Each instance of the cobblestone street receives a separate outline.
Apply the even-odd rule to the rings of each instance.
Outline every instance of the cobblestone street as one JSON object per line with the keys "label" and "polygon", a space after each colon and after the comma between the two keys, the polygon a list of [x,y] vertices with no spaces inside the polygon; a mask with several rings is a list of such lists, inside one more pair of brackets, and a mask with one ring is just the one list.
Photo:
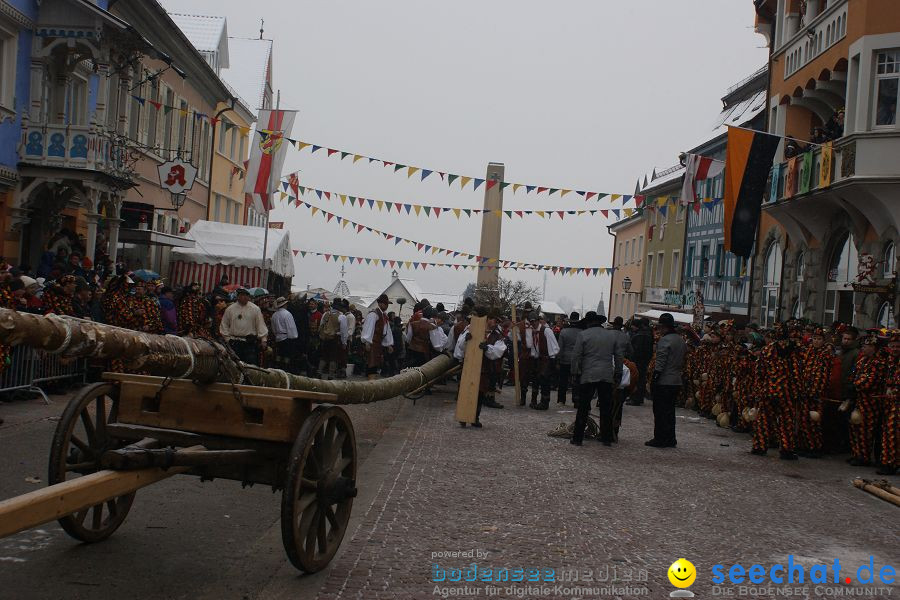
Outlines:
{"label": "cobblestone street", "polygon": [[[50,524],[41,535],[25,532],[4,544],[0,578],[16,598],[110,598],[114,597],[320,600],[440,597],[435,592],[485,598],[489,583],[434,583],[435,574],[476,564],[478,569],[553,569],[556,581],[541,589],[538,583],[499,583],[497,597],[568,598],[556,585],[601,589],[583,596],[668,598],[667,567],[679,556],[692,560],[699,574],[691,589],[700,597],[712,596],[711,565],[786,563],[789,555],[805,566],[841,560],[843,579],[874,556],[875,568],[900,562],[896,508],[851,486],[855,475],[873,477],[870,471],[848,467],[840,457],[790,463],[749,455],[749,439],[679,411],[677,450],[655,450],[642,445],[652,428],[652,406],[627,407],[619,444],[609,448],[589,439],[581,449],[545,434],[561,422],[574,419],[571,405],[542,412],[511,406],[509,390],[501,396],[505,410],[484,410],[484,429],[460,428],[454,421],[454,387],[413,403],[402,400],[349,409],[361,442],[360,494],[341,551],[326,570],[311,576],[299,576],[283,555],[277,518],[278,495],[256,488],[242,492],[227,481],[202,484],[192,478],[176,478],[139,492],[135,509],[123,529],[102,545],[79,546]],[[26,427],[12,414],[3,447]],[[146,572],[116,575],[115,565],[148,564]],[[4,497],[26,490],[18,483],[4,486]],[[25,473],[35,472],[44,457],[38,455]],[[57,408],[33,405],[40,417]],[[448,553],[472,551],[473,557]]]}

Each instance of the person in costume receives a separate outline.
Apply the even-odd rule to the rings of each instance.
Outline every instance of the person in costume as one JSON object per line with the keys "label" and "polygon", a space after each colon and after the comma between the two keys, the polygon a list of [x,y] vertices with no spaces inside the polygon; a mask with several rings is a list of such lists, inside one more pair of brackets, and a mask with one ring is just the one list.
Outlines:
{"label": "person in costume", "polygon": [[[531,324],[531,336],[525,341],[532,359],[531,378],[527,385],[524,381],[521,391],[524,395],[529,383],[532,391],[530,408],[540,410],[548,410],[551,393],[551,361],[558,355],[560,348],[552,329],[537,312],[532,312],[530,320]],[[539,390],[541,397],[540,404],[537,400]]]}
{"label": "person in costume", "polygon": [[54,314],[62,316],[76,316],[74,304],[74,297],[77,283],[75,275],[64,275],[57,282],[46,289],[43,298],[45,314]]}
{"label": "person in costume", "polygon": [[800,352],[798,382],[800,386],[800,400],[798,410],[799,432],[802,454],[810,458],[817,458],[821,456],[824,444],[822,424],[825,392],[833,363],[834,350],[826,341],[825,329],[817,328],[812,331],[809,345]]}
{"label": "person in costume", "polygon": [[793,347],[783,326],[776,326],[773,332],[772,339],[762,351],[759,364],[759,380],[761,396],[755,423],[752,454],[765,455],[770,442],[770,433],[777,432],[780,444],[780,459],[785,460],[796,460],[795,445],[795,411],[792,389],[794,384],[793,359],[792,355]]}
{"label": "person in costume", "polygon": [[198,338],[210,338],[210,330],[208,318],[209,310],[206,301],[200,296],[200,284],[195,282],[185,287],[177,307],[177,322],[180,335]]}
{"label": "person in costume", "polygon": [[850,418],[850,427],[851,457],[848,462],[854,466],[870,466],[874,455],[875,430],[879,414],[879,401],[887,379],[885,369],[885,365],[878,353],[878,341],[875,335],[869,335],[863,341],[852,380],[855,395],[853,411]]}
{"label": "person in costume", "polygon": [[381,294],[376,300],[376,308],[368,313],[363,323],[361,337],[365,347],[366,367],[366,373],[368,380],[376,379],[383,368],[385,363],[385,355],[393,353],[394,341],[392,328],[386,311],[391,302],[386,294]]}
{"label": "person in costume", "polygon": [[881,468],[876,472],[881,475],[895,475],[900,467],[900,457],[898,457],[897,445],[900,434],[900,331],[893,331],[891,335],[888,347],[888,352],[884,359],[886,367],[886,379],[885,392],[881,399],[882,435],[881,454]]}

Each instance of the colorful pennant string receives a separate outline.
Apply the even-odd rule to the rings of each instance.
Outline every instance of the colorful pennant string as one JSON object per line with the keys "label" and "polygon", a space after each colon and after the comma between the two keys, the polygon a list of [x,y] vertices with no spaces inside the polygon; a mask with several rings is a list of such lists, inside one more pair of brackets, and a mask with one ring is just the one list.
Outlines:
{"label": "colorful pennant string", "polygon": [[132,94],[132,98],[143,106],[150,105],[158,111],[162,110],[166,116],[173,110],[185,117],[191,116],[197,120],[207,120],[213,127],[221,121],[226,132],[236,127],[243,135],[248,135],[250,131],[250,127],[236,125],[228,121],[221,118],[212,117],[206,114],[193,110],[189,110],[174,106],[164,104],[138,96]]}
{"label": "colorful pennant string", "polygon": [[427,262],[342,255],[333,252],[329,253],[294,249],[293,254],[304,258],[310,256],[322,257],[327,262],[358,264],[364,263],[371,266],[389,268],[402,268],[414,270],[420,269],[425,270],[430,267],[445,268],[451,268],[455,270],[495,269],[526,270],[539,270],[548,271],[555,275],[580,275],[591,276],[612,275],[614,268],[586,267],[562,267],[543,265],[533,265],[523,266],[503,264],[496,265],[478,264],[462,264],[443,262]]}
{"label": "colorful pennant string", "polygon": [[[327,223],[334,221],[343,228],[350,227],[359,233],[365,230],[393,242],[395,246],[401,243],[406,243],[425,255],[441,255],[453,258],[461,258],[474,261],[481,267],[491,266],[503,268],[532,269],[548,270],[552,271],[557,270],[584,269],[588,267],[579,267],[541,264],[507,260],[493,257],[484,257],[457,250],[445,248],[406,238],[390,233],[353,221],[312,205],[305,201],[299,200],[299,204],[311,210],[311,215],[315,216],[320,213]],[[610,274],[613,269],[605,268]]]}

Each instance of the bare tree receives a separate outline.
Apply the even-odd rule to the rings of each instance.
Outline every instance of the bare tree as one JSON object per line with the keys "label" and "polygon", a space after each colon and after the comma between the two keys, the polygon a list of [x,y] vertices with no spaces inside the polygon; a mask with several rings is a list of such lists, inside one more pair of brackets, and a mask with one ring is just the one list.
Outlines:
{"label": "bare tree", "polygon": [[515,305],[519,310],[528,301],[535,307],[539,304],[541,297],[540,291],[537,287],[529,285],[525,282],[520,280],[516,281],[505,279],[501,277],[496,288],[484,286],[474,286],[472,296],[475,301],[476,305],[482,305],[497,310],[502,314],[510,313],[510,306]]}

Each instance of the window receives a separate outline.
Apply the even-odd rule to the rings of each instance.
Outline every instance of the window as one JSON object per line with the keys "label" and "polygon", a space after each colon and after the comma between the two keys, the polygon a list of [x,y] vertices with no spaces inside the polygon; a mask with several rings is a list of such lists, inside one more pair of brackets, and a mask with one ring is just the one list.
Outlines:
{"label": "window", "polygon": [[239,132],[237,128],[233,128],[230,143],[230,149],[229,158],[233,161],[237,161],[236,151],[237,145],[237,140]]}
{"label": "window", "polygon": [[884,302],[879,311],[877,322],[877,327],[885,329],[893,329],[897,327],[897,325],[892,306],[890,302]]}
{"label": "window", "polygon": [[630,243],[631,244],[630,240],[626,240],[625,245],[625,249],[624,260],[625,264],[629,264]]}
{"label": "window", "polygon": [[226,146],[226,135],[227,129],[225,126],[226,122],[224,118],[219,121],[218,144],[218,152],[224,155]]}
{"label": "window", "polygon": [[854,277],[858,268],[858,252],[854,243],[852,236],[845,234],[840,243],[836,245],[829,267],[827,274],[827,281],[831,283],[849,283]]}
{"label": "window", "polygon": [[643,246],[643,241],[644,239],[642,234],[638,239],[638,246],[636,251],[636,255],[639,262],[639,258],[642,254]]}
{"label": "window", "polygon": [[[128,137],[132,140],[137,140],[138,136],[142,107],[141,103],[132,96],[130,103],[130,109],[128,127]],[[137,90],[138,95],[144,90],[143,89],[142,87]]]}
{"label": "window", "polygon": [[180,150],[184,150],[190,147],[187,142],[187,122],[189,117],[187,101],[183,100],[179,100],[178,126],[177,137],[175,146]]}
{"label": "window", "polygon": [[222,201],[222,197],[218,194],[215,195],[213,218],[213,221],[220,221],[221,219]]}
{"label": "window", "polygon": [[779,242],[773,242],[767,251],[765,260],[764,283],[762,293],[761,320],[763,326],[768,327],[776,322],[780,295],[780,287],[783,264],[783,256]]}
{"label": "window", "polygon": [[719,278],[724,276],[725,261],[724,247],[722,242],[717,245],[716,260],[716,274]]}
{"label": "window", "polygon": [[688,249],[687,260],[685,266],[685,275],[689,278],[693,276],[694,270],[694,261],[695,251],[694,246],[689,246]]}
{"label": "window", "polygon": [[876,69],[876,89],[875,126],[890,126],[896,124],[896,119],[898,92],[898,83],[900,83],[900,50],[880,52],[877,54]]}
{"label": "window", "polygon": [[709,247],[706,243],[701,246],[701,253],[700,262],[699,275],[705,277],[709,275]]}
{"label": "window", "polygon": [[[157,146],[157,129],[158,125],[159,111],[152,104],[145,107],[148,116],[147,135],[147,145],[151,147]],[[149,99],[154,102],[160,102],[159,93],[159,81],[155,77],[150,83],[150,92]]]}
{"label": "window", "polygon": [[616,266],[621,266],[623,261],[622,257],[623,249],[622,244],[620,241],[617,246],[616,257]]}
{"label": "window", "polygon": [[896,248],[894,243],[889,241],[885,247],[883,258],[884,263],[883,268],[883,278],[888,279],[893,278],[896,270]]}
{"label": "window", "polygon": [[2,117],[13,116],[15,112],[14,99],[15,91],[18,38],[17,30],[13,27],[6,27],[4,22],[0,22],[0,108]]}
{"label": "window", "polygon": [[[174,117],[174,111],[170,109],[163,109],[167,111],[164,115],[163,138],[160,145],[165,149],[170,149],[173,145],[172,141]],[[174,106],[175,98],[174,92],[170,89],[166,88],[165,95],[165,102],[166,106]]]}
{"label": "window", "polygon": [[657,256],[657,265],[656,278],[655,283],[656,287],[662,287],[663,283],[663,275],[665,254],[661,251]]}
{"label": "window", "polygon": [[201,127],[200,144],[198,149],[199,153],[197,177],[202,181],[209,180],[209,174],[208,170],[209,162],[210,150],[209,146],[210,142],[210,126],[207,120],[203,120]]}
{"label": "window", "polygon": [[648,285],[652,283],[653,279],[653,255],[649,253],[647,257],[646,270],[646,280]]}
{"label": "window", "polygon": [[239,155],[237,161],[240,165],[246,158],[246,143],[247,137],[241,133],[240,138],[239,151]]}
{"label": "window", "polygon": [[678,289],[679,285],[679,276],[681,268],[680,259],[680,251],[675,250],[673,253],[672,264],[670,272],[670,289]]}
{"label": "window", "polygon": [[679,201],[676,208],[677,212],[676,217],[676,222],[683,222],[685,217],[687,207]]}
{"label": "window", "polygon": [[73,74],[69,87],[69,96],[67,110],[68,117],[67,122],[72,125],[84,125],[88,124],[87,98],[88,94],[88,90],[87,81],[77,75]]}

